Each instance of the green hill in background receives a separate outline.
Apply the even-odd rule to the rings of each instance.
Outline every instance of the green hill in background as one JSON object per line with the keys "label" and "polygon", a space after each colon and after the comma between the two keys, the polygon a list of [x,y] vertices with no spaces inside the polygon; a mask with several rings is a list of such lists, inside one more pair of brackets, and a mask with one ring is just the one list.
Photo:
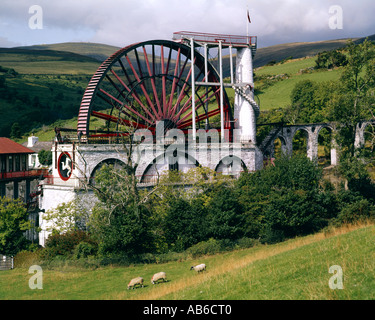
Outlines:
{"label": "green hill in background", "polygon": [[342,39],[340,40],[323,41],[315,42],[291,43],[272,46],[263,48],[259,48],[256,55],[254,59],[254,66],[255,68],[263,66],[272,61],[279,62],[290,57],[294,59],[312,56],[324,51],[328,51],[344,47],[349,39]]}
{"label": "green hill in background", "polygon": [[92,58],[99,61],[103,61],[109,57],[113,53],[120,49],[120,47],[113,46],[102,44],[97,43],[81,42],[68,42],[66,43],[48,44],[28,46],[24,47],[17,47],[21,49],[34,50],[48,50],[69,52]]}
{"label": "green hill in background", "polygon": [[[40,132],[43,136],[47,129],[46,139],[53,137],[53,130],[47,126],[54,127],[57,120],[62,127],[66,119],[69,123],[68,127],[74,127],[72,119],[78,115],[79,108],[83,93],[91,77],[99,67],[102,61],[119,49],[118,47],[93,43],[72,43],[65,43],[13,48],[0,48],[0,112],[2,116],[0,120],[0,136],[10,136],[12,125],[16,122],[20,125],[23,135],[31,131]],[[319,81],[339,79],[341,70],[325,71],[308,71],[316,64],[313,56],[320,52],[345,46],[347,39],[307,43],[292,43],[263,48],[259,48],[254,60],[255,74],[267,78],[273,78],[266,87],[260,82],[256,82],[257,94],[260,101],[261,110],[267,110],[284,107],[289,104],[291,90],[298,81],[306,79]],[[229,77],[229,57],[224,57],[224,75]],[[233,100],[234,94],[232,89],[228,89],[227,93]],[[274,66],[267,66],[271,61]]]}

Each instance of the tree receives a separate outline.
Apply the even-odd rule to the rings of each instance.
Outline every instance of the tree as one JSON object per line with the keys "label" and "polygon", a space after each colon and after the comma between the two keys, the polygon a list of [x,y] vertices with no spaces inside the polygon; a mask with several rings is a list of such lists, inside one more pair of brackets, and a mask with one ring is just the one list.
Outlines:
{"label": "tree", "polygon": [[242,213],[242,209],[235,196],[234,189],[229,186],[221,186],[220,188],[216,188],[208,207],[208,212],[209,234],[216,239],[227,239],[236,240],[244,236],[244,230],[243,225],[244,221],[244,217]]}
{"label": "tree", "polygon": [[374,95],[375,89],[375,45],[366,39],[363,43],[357,45],[352,41],[349,42],[347,48],[347,55],[348,63],[345,68],[340,80],[340,84],[338,89],[334,94],[331,100],[331,112],[335,120],[341,123],[337,140],[339,144],[342,148],[342,152],[353,156],[355,151],[354,146],[354,142],[357,123],[361,120],[371,118],[375,119],[374,115],[375,109],[375,99]]}
{"label": "tree", "polygon": [[24,236],[24,232],[32,227],[29,220],[28,222],[28,217],[27,210],[23,203],[19,199],[15,200],[3,197],[0,197],[0,253],[7,255],[13,255],[22,250],[26,248],[29,243]]}
{"label": "tree", "polygon": [[339,50],[334,50],[330,51],[326,51],[318,54],[318,56],[315,62],[316,62],[316,68],[318,69],[325,68],[330,69],[336,67],[345,66],[347,63],[347,59],[345,55]]}
{"label": "tree", "polygon": [[326,224],[331,213],[327,209],[334,210],[329,202],[331,198],[322,196],[323,192],[320,187],[322,172],[319,167],[305,156],[296,156],[291,158],[283,157],[275,161],[275,166],[271,166],[251,174],[243,174],[237,182],[236,188],[237,198],[245,217],[244,226],[247,230],[246,236],[259,237],[265,242],[273,242],[282,240],[286,237],[291,237],[315,231]]}
{"label": "tree", "polygon": [[60,204],[56,208],[46,211],[45,215],[43,215],[43,219],[50,223],[46,230],[49,231],[53,234],[61,234],[80,230],[82,231],[86,231],[86,227],[84,222],[88,220],[87,209],[80,204],[80,200],[76,199],[69,202]]}
{"label": "tree", "polygon": [[172,200],[166,210],[166,215],[164,221],[165,238],[169,248],[175,251],[182,251],[199,242],[207,239],[207,214],[206,209],[202,202],[202,199],[198,198],[194,198],[189,201],[181,197]]}
{"label": "tree", "polygon": [[18,122],[14,122],[11,128],[10,137],[12,139],[20,139],[22,136],[21,132],[21,128]]}
{"label": "tree", "polygon": [[98,172],[95,177],[95,184],[90,185],[99,201],[93,208],[93,213],[90,218],[89,223],[90,230],[99,243],[99,252],[121,254],[119,253],[136,254],[151,250],[152,244],[152,237],[149,228],[150,211],[147,205],[151,193],[147,191],[141,191],[138,187],[138,180],[136,172],[140,156],[135,139],[135,128],[129,128],[129,134],[123,138],[122,145],[125,159],[122,168],[116,169],[111,165],[105,164]]}
{"label": "tree", "polygon": [[149,212],[139,193],[136,182],[136,176],[131,168],[118,169],[114,169],[112,165],[104,165],[99,171],[96,176],[95,185],[95,193],[100,201],[94,206],[92,215],[90,217],[89,226],[94,238],[99,242],[99,252],[103,254],[112,253],[119,254],[123,253],[130,254],[137,254],[149,251],[152,243],[151,237],[148,226]]}
{"label": "tree", "polygon": [[327,82],[319,83],[309,80],[302,80],[297,83],[293,89],[291,95],[291,104],[284,112],[284,118],[289,124],[304,123],[314,123],[335,120],[331,118],[329,113],[326,107],[330,100],[332,93],[336,90],[337,84],[331,81]]}
{"label": "tree", "polygon": [[52,163],[52,152],[48,150],[49,151],[41,149],[38,154],[39,161],[42,165],[47,166],[51,165]]}
{"label": "tree", "polygon": [[375,203],[375,185],[372,181],[369,173],[366,168],[365,164],[361,160],[354,156],[346,155],[340,160],[339,164],[338,169],[341,174],[347,181],[347,186],[351,191],[356,192],[363,196],[363,197],[372,201]]}

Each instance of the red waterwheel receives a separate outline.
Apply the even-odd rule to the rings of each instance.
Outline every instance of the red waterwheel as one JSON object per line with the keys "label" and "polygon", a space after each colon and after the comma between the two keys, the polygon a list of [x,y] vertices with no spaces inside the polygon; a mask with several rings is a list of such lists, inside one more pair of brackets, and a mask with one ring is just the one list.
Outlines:
{"label": "red waterwheel", "polygon": [[[162,40],[153,40],[128,46],[118,51],[103,62],[91,79],[84,93],[79,112],[77,129],[79,135],[86,136],[88,140],[100,137],[121,136],[129,134],[129,128],[136,129],[149,129],[154,135],[157,121],[164,121],[165,128],[177,128],[185,132],[192,127],[192,112],[193,98],[195,103],[195,115],[196,129],[220,128],[220,85],[219,77],[212,64],[208,63],[207,73],[205,71],[205,58],[197,51],[195,52],[194,71],[192,73],[191,58],[191,48],[181,43]],[[228,98],[224,90],[223,94],[224,124],[224,129],[232,129],[232,115]],[[208,83],[218,83],[210,86],[195,86],[195,97],[192,97],[191,74],[195,74],[195,81],[205,82],[206,73]],[[97,130],[90,130],[90,116],[105,120],[106,125]]]}

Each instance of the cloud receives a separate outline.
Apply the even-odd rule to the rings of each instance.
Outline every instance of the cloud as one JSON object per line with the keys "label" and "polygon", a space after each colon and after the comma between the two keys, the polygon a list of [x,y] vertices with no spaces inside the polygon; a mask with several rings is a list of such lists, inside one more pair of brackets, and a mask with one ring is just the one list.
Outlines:
{"label": "cloud", "polygon": [[21,43],[14,42],[10,41],[6,38],[4,37],[0,37],[0,47],[13,47],[21,45]]}
{"label": "cloud", "polygon": [[[262,43],[269,45],[282,42],[311,41],[350,36],[369,36],[375,29],[375,24],[372,14],[374,5],[372,0],[317,0],[313,1],[297,0],[186,0],[182,1],[172,0],[128,0],[124,1],[112,0],[69,0],[61,1],[39,0],[38,4],[43,10],[43,32],[31,31],[27,24],[31,16],[28,9],[35,4],[35,0],[1,0],[0,9],[0,34],[3,43],[16,43],[31,44],[73,41],[90,41],[122,46],[141,41],[153,39],[171,39],[173,32],[186,30],[190,31],[235,34],[245,34],[248,27],[251,34],[257,35]],[[333,5],[339,5],[343,8],[344,28],[334,32],[329,29],[329,8]],[[252,23],[247,25],[246,7],[249,6]]]}

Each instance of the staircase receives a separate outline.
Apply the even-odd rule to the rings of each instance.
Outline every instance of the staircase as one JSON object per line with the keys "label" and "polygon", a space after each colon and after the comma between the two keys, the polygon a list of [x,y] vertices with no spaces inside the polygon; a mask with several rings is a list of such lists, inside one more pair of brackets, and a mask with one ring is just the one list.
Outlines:
{"label": "staircase", "polygon": [[261,153],[266,154],[267,149],[277,136],[283,127],[283,123],[278,123],[276,127],[272,129],[265,139],[263,140],[259,146],[259,149],[263,152]]}
{"label": "staircase", "polygon": [[250,103],[250,104],[253,108],[255,115],[256,118],[259,117],[260,113],[260,109],[256,102],[250,93],[246,93],[246,91],[247,85],[246,87],[242,86],[233,86],[233,88],[235,91],[235,93],[239,95],[245,99],[246,101]]}

